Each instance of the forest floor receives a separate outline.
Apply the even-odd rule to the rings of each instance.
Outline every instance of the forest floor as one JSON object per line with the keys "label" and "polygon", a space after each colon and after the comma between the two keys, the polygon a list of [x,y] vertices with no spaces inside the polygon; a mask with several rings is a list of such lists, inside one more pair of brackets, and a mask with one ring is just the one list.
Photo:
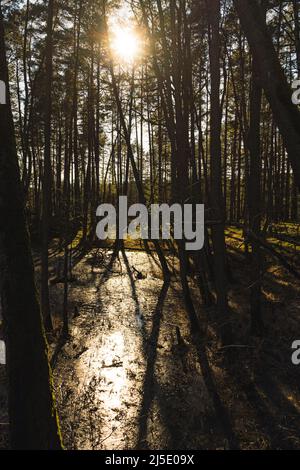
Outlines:
{"label": "forest floor", "polygon": [[[55,382],[65,446],[71,449],[225,449],[232,448],[253,449],[300,449],[300,430],[298,425],[300,414],[299,367],[293,366],[291,359],[291,343],[300,337],[300,286],[298,281],[272,259],[266,258],[263,282],[263,302],[264,320],[268,328],[262,338],[249,338],[249,292],[250,266],[239,238],[242,232],[231,227],[227,233],[228,246],[233,280],[230,287],[230,307],[235,339],[229,361],[227,351],[221,349],[218,339],[218,321],[213,308],[205,309],[201,304],[195,280],[191,277],[190,282],[199,320],[206,333],[203,343],[204,355],[199,358],[194,345],[177,272],[178,265],[173,257],[167,258],[174,274],[169,285],[164,284],[156,257],[141,250],[126,250],[117,257],[112,257],[112,250],[102,250],[98,259],[94,249],[82,258],[72,271],[74,277],[70,290],[70,311],[76,310],[76,317],[71,321],[70,338],[59,355],[55,370]],[[272,244],[285,253],[290,262],[299,261],[298,248],[274,239]],[[53,310],[62,306],[62,287],[56,284],[52,288]]]}
{"label": "forest floor", "polygon": [[[215,418],[213,408],[198,364],[194,359],[195,354],[189,335],[189,326],[183,305],[179,283],[175,280],[169,285],[164,284],[155,257],[140,251],[126,251],[111,262],[111,252],[106,253],[105,268],[102,263],[91,271],[90,265],[94,263],[92,253],[84,258],[76,267],[73,273],[76,279],[72,284],[71,295],[79,309],[79,316],[72,321],[70,339],[64,347],[55,368],[55,381],[64,438],[67,448],[86,449],[117,449],[148,448],[152,449],[207,448],[213,440],[215,446],[222,446],[224,438]],[[175,327],[179,327],[184,343],[177,339]]]}
{"label": "forest floor", "polygon": [[[56,334],[49,339],[51,354],[55,356],[54,367],[54,380],[64,443],[67,449],[227,449],[231,448],[252,449],[300,449],[300,388],[300,367],[293,366],[291,359],[293,341],[300,338],[300,283],[273,259],[266,258],[263,282],[263,302],[264,322],[268,326],[262,338],[250,337],[249,294],[250,265],[244,252],[239,229],[230,228],[226,231],[232,276],[229,295],[232,322],[235,340],[228,359],[228,349],[221,349],[218,337],[218,319],[213,308],[207,309],[202,306],[195,280],[191,275],[191,287],[200,323],[206,333],[203,337],[202,354],[197,354],[183,300],[175,258],[167,257],[173,273],[170,284],[164,284],[156,256],[141,250],[126,250],[115,257],[111,249],[95,250],[78,255],[75,261],[69,290],[70,336],[66,343],[55,353],[61,323],[60,319],[63,300],[63,284],[55,281],[56,247],[51,256],[53,275],[51,286],[51,299]],[[287,255],[290,262],[300,262],[297,247],[291,247],[284,242],[280,247]],[[38,255],[36,256],[37,275],[39,271]]]}

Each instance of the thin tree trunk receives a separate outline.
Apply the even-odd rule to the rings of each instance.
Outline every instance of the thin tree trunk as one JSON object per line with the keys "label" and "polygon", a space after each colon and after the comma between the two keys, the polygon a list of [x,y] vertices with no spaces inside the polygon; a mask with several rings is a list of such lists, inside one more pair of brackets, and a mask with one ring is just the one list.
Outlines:
{"label": "thin tree trunk", "polygon": [[[249,217],[249,222],[250,228],[259,238],[261,227],[261,181],[260,181],[262,169],[261,147],[260,140],[261,136],[260,129],[260,121],[262,97],[262,90],[259,81],[259,68],[256,58],[253,58],[252,69],[252,84],[250,100],[250,126],[248,139],[248,143],[250,154],[250,164],[249,187],[248,199]],[[252,329],[252,333],[260,333],[262,329],[261,298],[261,251],[260,246],[255,240],[251,240],[252,248],[251,290],[250,293],[250,302]]]}
{"label": "thin tree trunk", "polygon": [[214,252],[214,269],[217,299],[217,309],[221,326],[220,331],[222,341],[224,344],[230,341],[230,329],[228,319],[227,285],[226,266],[226,251],[224,229],[224,204],[222,190],[221,144],[221,118],[220,95],[220,9],[220,0],[212,0],[209,5],[211,34],[210,45],[211,83],[211,146],[210,150],[211,164],[211,193],[212,215],[213,219],[219,222],[212,227],[212,237]]}
{"label": "thin tree trunk", "polygon": [[53,27],[54,5],[54,0],[49,0],[48,7],[47,32],[46,45],[46,57],[45,80],[46,84],[45,101],[45,141],[44,160],[43,183],[43,195],[42,218],[42,265],[41,288],[41,298],[44,321],[46,330],[49,331],[53,328],[52,324],[50,307],[48,274],[49,266],[48,256],[49,234],[51,211],[51,174],[52,170],[51,165],[51,141],[52,101],[53,62]]}

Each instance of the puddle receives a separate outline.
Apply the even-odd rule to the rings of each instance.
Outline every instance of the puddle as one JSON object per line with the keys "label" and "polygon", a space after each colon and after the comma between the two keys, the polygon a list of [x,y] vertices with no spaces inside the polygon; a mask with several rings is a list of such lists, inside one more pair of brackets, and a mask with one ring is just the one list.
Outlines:
{"label": "puddle", "polygon": [[[143,252],[127,252],[124,259],[121,254],[110,270],[104,274],[100,266],[94,266],[92,272],[87,257],[76,266],[73,273],[80,282],[73,284],[70,289],[70,302],[76,302],[80,315],[72,321],[71,338],[61,352],[55,371],[55,384],[65,445],[69,449],[134,449],[138,448],[169,449],[213,448],[221,443],[212,444],[211,433],[213,409],[202,378],[189,335],[189,326],[179,286],[175,281],[168,289],[164,285],[155,259]],[[186,345],[183,353],[177,345],[176,325],[179,329]],[[216,428],[214,440],[219,439],[219,432]]]}

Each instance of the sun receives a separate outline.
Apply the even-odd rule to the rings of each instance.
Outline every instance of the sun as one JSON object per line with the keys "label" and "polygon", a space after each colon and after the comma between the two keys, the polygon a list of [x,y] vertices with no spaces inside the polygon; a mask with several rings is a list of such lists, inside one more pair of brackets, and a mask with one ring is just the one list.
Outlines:
{"label": "sun", "polygon": [[119,26],[112,31],[111,44],[111,49],[115,58],[122,62],[126,64],[133,64],[141,55],[142,50],[141,39],[137,33],[133,29],[129,27]]}

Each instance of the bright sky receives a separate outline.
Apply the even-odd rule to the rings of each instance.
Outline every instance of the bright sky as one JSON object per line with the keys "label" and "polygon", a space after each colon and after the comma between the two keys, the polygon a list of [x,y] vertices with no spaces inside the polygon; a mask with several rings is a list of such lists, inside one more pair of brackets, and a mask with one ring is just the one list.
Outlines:
{"label": "bright sky", "polygon": [[142,56],[143,48],[143,41],[141,35],[137,30],[134,24],[133,15],[125,3],[124,5],[117,10],[110,17],[108,22],[111,35],[111,47],[115,60],[118,61],[124,65],[131,65]]}

